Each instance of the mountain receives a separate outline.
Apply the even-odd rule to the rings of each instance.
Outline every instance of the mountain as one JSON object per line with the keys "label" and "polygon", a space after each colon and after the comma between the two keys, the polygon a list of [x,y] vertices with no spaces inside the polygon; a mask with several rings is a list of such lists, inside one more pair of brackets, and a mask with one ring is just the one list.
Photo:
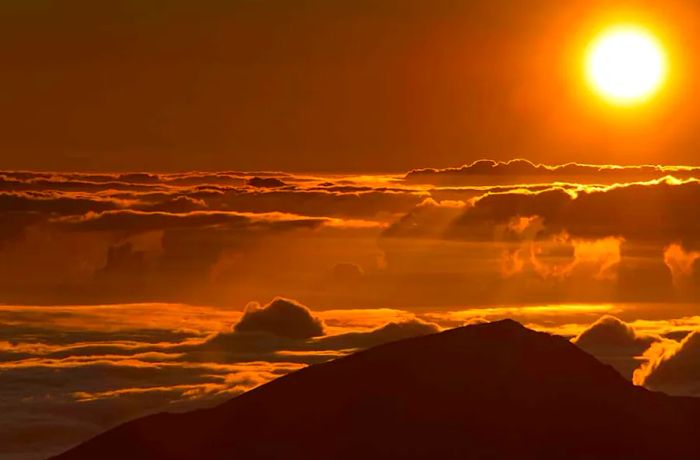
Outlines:
{"label": "mountain", "polygon": [[563,338],[529,330],[512,320],[458,328],[441,333],[386,344],[327,363],[315,365],[263,385],[214,408],[181,414],[158,414],[128,422],[54,458],[62,460],[88,460],[301,459],[457,459],[502,460],[593,459],[598,460],[653,459],[686,460],[700,459],[700,399],[672,397],[634,386],[614,371]]}

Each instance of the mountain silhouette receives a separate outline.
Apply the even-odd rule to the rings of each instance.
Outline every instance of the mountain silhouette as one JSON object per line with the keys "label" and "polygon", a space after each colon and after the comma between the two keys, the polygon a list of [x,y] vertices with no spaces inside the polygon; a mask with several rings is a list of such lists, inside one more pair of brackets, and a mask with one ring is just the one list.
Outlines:
{"label": "mountain silhouette", "polygon": [[315,365],[270,382],[214,408],[179,414],[157,414],[128,422],[92,439],[55,458],[62,460],[85,460],[304,459],[436,459],[540,460],[551,459],[622,460],[656,459],[683,460],[700,459],[700,400],[669,396],[632,385],[609,366],[603,364],[563,338],[530,330],[513,321],[506,320],[461,328],[386,344],[323,364]]}

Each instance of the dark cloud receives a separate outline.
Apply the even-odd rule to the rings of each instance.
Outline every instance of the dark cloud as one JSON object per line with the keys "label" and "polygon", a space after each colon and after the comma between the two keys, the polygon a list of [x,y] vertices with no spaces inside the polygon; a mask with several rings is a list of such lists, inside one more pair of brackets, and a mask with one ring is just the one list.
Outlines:
{"label": "dark cloud", "polygon": [[652,354],[650,364],[640,372],[640,382],[652,389],[675,395],[700,396],[700,332],[694,331],[688,335],[678,344],[673,344],[661,347]]}
{"label": "dark cloud", "polygon": [[417,192],[409,190],[388,190],[368,189],[358,190],[354,188],[349,190],[323,190],[305,189],[291,190],[287,189],[257,190],[229,190],[205,200],[210,207],[233,209],[250,212],[264,212],[281,211],[311,216],[329,216],[351,218],[375,218],[385,220],[393,219],[397,214],[408,212],[425,198],[425,192]]}
{"label": "dark cloud", "polygon": [[641,364],[640,359],[644,353],[653,343],[661,341],[661,337],[637,333],[634,328],[618,318],[608,315],[601,318],[572,340],[577,346],[590,353],[600,360],[615,367],[618,371],[628,379],[632,379],[634,370]]}
{"label": "dark cloud", "polygon": [[265,178],[261,177],[253,177],[246,182],[246,184],[252,187],[265,188],[275,188],[284,187],[288,185],[286,183],[276,178],[272,177]]}
{"label": "dark cloud", "polygon": [[582,187],[577,193],[557,188],[537,193],[525,192],[518,193],[486,194],[477,200],[455,221],[450,233],[450,237],[482,240],[494,238],[493,229],[509,223],[514,218],[537,216],[543,220],[543,232],[550,235],[565,232],[575,237],[588,238],[603,238],[611,236],[619,236],[631,241],[661,244],[665,245],[675,241],[695,244],[700,233],[700,214],[690,205],[700,198],[700,184],[697,180],[679,181],[665,179],[647,183],[636,183],[596,188]]}
{"label": "dark cloud", "polygon": [[92,196],[62,194],[47,192],[0,192],[0,212],[4,213],[15,212],[29,212],[65,215],[77,215],[92,212],[115,210],[123,207],[123,203],[113,200]]}
{"label": "dark cloud", "polygon": [[410,171],[405,177],[406,182],[448,185],[486,185],[549,182],[571,182],[587,184],[611,184],[620,182],[647,181],[670,175],[680,178],[696,177],[700,168],[649,165],[635,166],[597,165],[570,163],[559,165],[550,165],[538,164],[522,159],[507,161],[497,161],[484,159],[456,168],[435,169],[429,168]]}
{"label": "dark cloud", "polygon": [[[408,211],[425,197],[426,193],[398,187],[393,188],[359,185],[349,181],[348,185],[328,188],[315,185],[320,179],[276,173],[252,175],[233,172],[213,174],[196,173],[155,175],[142,173],[122,175],[112,174],[48,173],[19,173],[4,172],[0,176],[0,211],[39,212],[45,214],[81,214],[120,209],[143,212],[185,213],[200,210],[249,212],[260,213],[283,212],[319,217],[362,218],[379,217],[385,219],[394,214]],[[278,176],[293,184],[282,187],[257,186],[247,187],[245,183],[252,180],[252,184],[282,184]]]}
{"label": "dark cloud", "polygon": [[69,230],[84,231],[99,231],[136,233],[167,229],[200,228],[221,226],[232,229],[251,228],[277,228],[281,229],[302,228],[312,228],[320,225],[325,221],[321,219],[279,215],[262,215],[258,216],[242,213],[218,211],[197,211],[186,213],[148,212],[130,210],[88,214],[75,218],[68,218],[53,220],[56,225]]}
{"label": "dark cloud", "polygon": [[250,304],[241,319],[234,327],[235,332],[260,332],[269,333],[281,337],[293,339],[306,339],[324,335],[324,326],[321,320],[313,316],[308,308],[292,300],[281,298],[277,298],[268,304],[262,307],[256,304]]}
{"label": "dark cloud", "polygon": [[140,206],[136,209],[143,211],[173,213],[185,213],[207,209],[208,207],[206,203],[203,199],[190,196],[181,196],[168,197],[162,201],[150,204]]}

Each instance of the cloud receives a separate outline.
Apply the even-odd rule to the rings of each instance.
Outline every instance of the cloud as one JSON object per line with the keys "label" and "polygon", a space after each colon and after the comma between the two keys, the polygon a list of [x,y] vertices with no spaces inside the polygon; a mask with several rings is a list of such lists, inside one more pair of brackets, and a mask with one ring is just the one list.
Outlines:
{"label": "cloud", "polygon": [[[413,290],[412,298],[421,299],[419,283],[438,272],[446,279],[450,274],[456,277],[435,295],[449,303],[449,292],[460,291],[474,301],[484,303],[501,302],[652,301],[696,299],[700,294],[695,287],[681,291],[674,287],[667,264],[673,261],[678,266],[680,253],[664,262],[664,250],[673,242],[682,246],[686,254],[700,250],[700,218],[688,204],[700,200],[700,183],[697,179],[680,180],[666,178],[647,182],[594,186],[562,187],[556,184],[538,192],[526,188],[504,192],[486,192],[470,201],[457,213],[434,207],[418,207],[389,227],[383,234],[380,243],[386,255],[388,272],[404,269],[407,289]],[[479,260],[478,267],[466,274],[467,260]],[[449,252],[453,254],[451,260],[441,254]]]}
{"label": "cloud", "polygon": [[[537,165],[521,160],[507,163],[484,161],[460,169],[459,176],[484,178],[484,185],[416,183],[397,175],[335,176],[240,172],[157,174],[152,173],[108,174],[0,172],[0,218],[5,224],[0,231],[0,301],[8,303],[92,303],[155,301],[198,303],[243,303],[252,298],[268,298],[278,294],[328,306],[457,305],[467,299],[480,303],[566,301],[692,300],[700,295],[687,273],[693,253],[700,250],[700,220],[687,204],[700,199],[700,185],[697,180],[659,179],[660,175],[690,176],[695,168],[646,166]],[[342,284],[328,271],[340,261],[352,262],[363,268],[362,282]],[[134,243],[136,237],[157,233],[160,244],[147,250]],[[253,178],[283,181],[284,187],[254,187],[245,183]],[[552,180],[563,174],[573,180],[580,176],[591,180],[561,184]],[[667,252],[664,264],[664,249],[675,243],[684,250]],[[648,173],[653,180],[630,183],[626,179],[638,179]]]}
{"label": "cloud", "polygon": [[265,188],[275,188],[288,186],[285,182],[273,177],[264,178],[255,176],[257,177],[250,178],[246,183],[248,185],[252,187]]}
{"label": "cloud", "polygon": [[[165,348],[169,353],[180,353],[185,360],[198,362],[212,360],[230,363],[263,361],[272,362],[283,362],[316,363],[344,355],[352,351],[406,338],[433,333],[442,330],[437,324],[419,319],[412,314],[390,310],[342,310],[327,312],[324,316],[335,326],[327,328],[324,321],[303,305],[293,300],[278,298],[262,308],[254,303],[248,306],[243,316],[230,331],[217,333],[203,341],[185,343]],[[378,326],[387,318],[398,318]]]}
{"label": "cloud", "polygon": [[387,238],[442,238],[445,232],[450,226],[464,211],[469,205],[464,202],[449,200],[439,202],[431,198],[426,198],[413,209],[395,222],[384,231],[383,236]]}
{"label": "cloud", "polygon": [[260,214],[218,211],[196,211],[185,213],[149,212],[127,210],[96,213],[89,213],[76,217],[69,217],[53,220],[55,224],[66,229],[84,231],[99,231],[139,233],[143,232],[169,229],[223,227],[231,229],[252,228],[277,228],[281,229],[300,228],[313,228],[321,225],[326,221],[316,218],[309,218],[281,213],[272,213]]}
{"label": "cloud", "polygon": [[416,318],[397,322],[391,322],[373,330],[365,332],[353,332],[320,338],[312,345],[319,346],[323,349],[333,349],[337,350],[350,349],[360,349],[372,347],[383,343],[440,332],[441,328],[436,324]]}
{"label": "cloud", "polygon": [[201,198],[197,198],[185,195],[180,195],[178,196],[169,196],[156,203],[137,206],[136,209],[140,211],[175,213],[185,213],[207,209],[207,203]]}
{"label": "cloud", "polygon": [[141,361],[136,357],[125,360],[92,359],[79,363],[66,363],[51,365],[39,362],[32,366],[10,368],[3,365],[2,374],[4,382],[0,390],[0,435],[3,439],[2,455],[12,458],[41,459],[53,455],[127,420],[152,413],[166,411],[175,412],[206,407],[222,402],[234,396],[286,373],[299,369],[302,365],[286,363],[247,363],[224,366],[207,364],[191,365],[170,361]]}
{"label": "cloud", "polygon": [[235,332],[260,332],[269,333],[280,337],[294,339],[306,339],[324,335],[324,326],[321,320],[313,316],[308,308],[292,300],[281,298],[277,298],[268,304],[262,307],[254,303],[249,304],[242,318],[234,327]]}
{"label": "cloud", "polygon": [[651,389],[674,395],[700,396],[700,331],[696,330],[685,337],[680,343],[672,342],[661,344],[648,352],[649,363],[640,369],[635,375],[635,383],[642,384]]}
{"label": "cloud", "polygon": [[615,367],[620,373],[631,380],[633,373],[642,363],[639,359],[654,343],[664,341],[660,336],[638,333],[632,326],[613,316],[607,315],[602,317],[574,338],[572,342],[584,350],[590,353],[600,360]]}
{"label": "cloud", "polygon": [[595,165],[572,163],[553,165],[536,164],[527,160],[519,159],[504,162],[484,159],[456,168],[435,169],[429,168],[410,171],[405,177],[406,182],[448,185],[485,185],[564,181],[588,184],[596,183],[609,184],[621,182],[647,181],[670,175],[682,178],[693,177],[699,174],[699,168],[680,166],[681,167],[652,165],[627,166],[609,165]]}
{"label": "cloud", "polygon": [[[620,247],[624,240],[619,237],[609,237],[591,240],[581,239],[572,239],[566,234],[555,236],[550,242],[530,243],[530,261],[535,272],[545,278],[565,278],[571,276],[575,271],[588,270],[594,278],[601,280],[610,280],[616,277],[615,267],[621,262],[621,252]],[[554,251],[569,247],[574,251],[571,260],[564,263],[549,263],[542,260],[542,255],[547,249],[551,250],[554,243],[556,246]],[[521,271],[525,263],[521,263]]]}
{"label": "cloud", "polygon": [[621,237],[629,241],[659,244],[666,246],[670,240],[691,245],[699,241],[700,217],[688,212],[688,204],[700,199],[700,182],[695,179],[682,181],[667,178],[649,182],[595,187],[582,186],[577,190],[554,187],[544,191],[534,192],[526,190],[503,193],[487,193],[475,200],[453,224],[447,237],[476,241],[492,240],[497,230],[515,218],[537,216],[542,219],[544,228],[539,234],[543,236],[567,233],[573,238],[597,239],[611,237]]}
{"label": "cloud", "polygon": [[[109,174],[53,173],[22,173],[0,172],[0,189],[9,195],[44,201],[27,204],[16,199],[12,204],[26,210],[33,206],[43,211],[49,209],[48,200],[98,200],[94,206],[83,206],[83,212],[125,208],[140,211],[181,213],[199,210],[213,210],[261,213],[282,212],[320,217],[363,218],[377,217],[386,218],[396,213],[408,211],[427,196],[427,192],[393,182],[391,187],[386,186],[390,180],[377,176],[339,179],[337,184],[322,177],[297,176],[281,173],[251,173],[239,172],[165,174],[148,174],[142,173],[123,175]],[[108,207],[98,201],[114,201],[115,207]],[[259,186],[254,185],[276,185],[279,187]],[[73,203],[77,210],[80,203]]]}
{"label": "cloud", "polygon": [[[427,197],[427,192],[423,191],[365,187],[324,187],[269,189],[232,189],[223,191],[205,199],[210,208],[227,209],[234,209],[245,212],[267,212],[278,211],[310,216],[376,219],[383,221],[393,220],[398,215],[408,212]],[[458,194],[464,195],[465,191]]]}
{"label": "cloud", "polygon": [[64,194],[52,192],[0,192],[0,212],[21,212],[25,213],[34,212],[50,214],[69,215],[83,214],[89,212],[97,212],[120,209],[126,204],[116,200],[92,195],[74,194]]}
{"label": "cloud", "polygon": [[671,244],[665,248],[663,257],[665,263],[672,275],[674,283],[679,286],[685,283],[692,276],[695,263],[700,257],[700,251],[686,251],[681,244]]}

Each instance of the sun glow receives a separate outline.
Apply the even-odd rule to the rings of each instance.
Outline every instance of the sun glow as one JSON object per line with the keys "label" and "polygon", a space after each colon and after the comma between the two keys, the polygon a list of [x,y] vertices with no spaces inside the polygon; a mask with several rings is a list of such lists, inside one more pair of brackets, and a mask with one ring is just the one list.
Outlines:
{"label": "sun glow", "polygon": [[666,53],[658,40],[647,30],[641,27],[630,25],[608,28],[590,44],[586,58],[585,68],[587,80],[591,87],[607,101],[616,105],[633,105],[647,101],[660,89],[666,79],[668,68]]}

